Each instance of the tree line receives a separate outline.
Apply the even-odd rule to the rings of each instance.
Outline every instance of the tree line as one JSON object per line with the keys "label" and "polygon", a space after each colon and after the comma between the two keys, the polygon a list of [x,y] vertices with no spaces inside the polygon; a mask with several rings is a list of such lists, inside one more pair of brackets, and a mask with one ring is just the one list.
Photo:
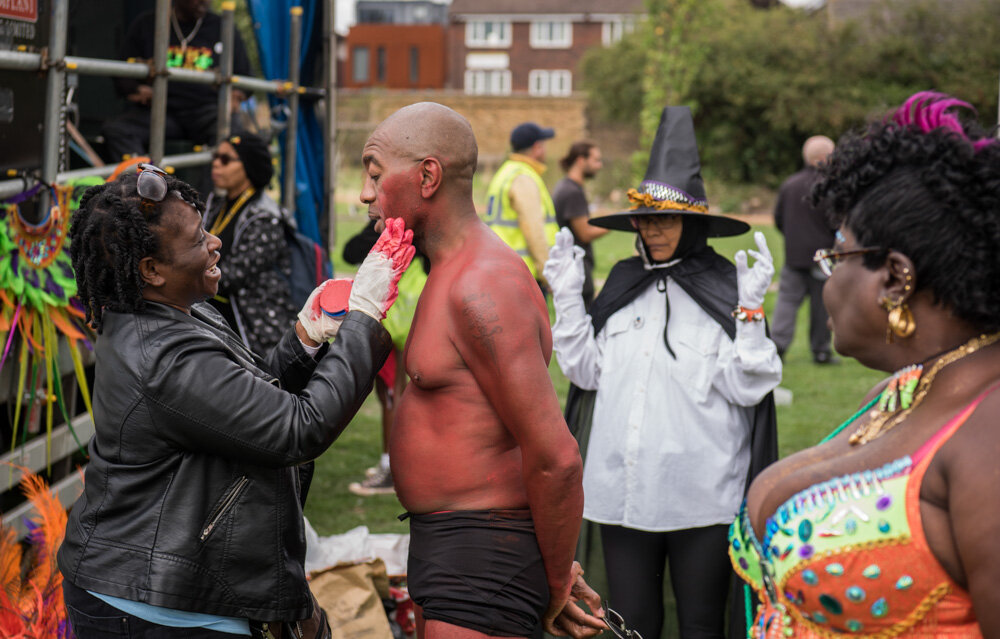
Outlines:
{"label": "tree line", "polygon": [[[708,175],[732,182],[775,185],[800,166],[800,144],[810,135],[825,134],[836,140],[844,132],[882,114],[916,91],[932,89],[952,94],[976,106],[980,121],[989,127],[997,122],[998,80],[1000,76],[1000,0],[889,0],[873,6],[863,19],[832,25],[825,10],[807,12],[781,6],[763,10],[744,0],[647,0],[648,19],[639,24],[635,33],[610,48],[590,50],[583,62],[584,87],[589,93],[595,127],[602,122],[634,125],[647,145],[651,142],[662,106],[686,103],[694,112],[703,166]],[[643,169],[647,149],[636,151],[636,173]]]}

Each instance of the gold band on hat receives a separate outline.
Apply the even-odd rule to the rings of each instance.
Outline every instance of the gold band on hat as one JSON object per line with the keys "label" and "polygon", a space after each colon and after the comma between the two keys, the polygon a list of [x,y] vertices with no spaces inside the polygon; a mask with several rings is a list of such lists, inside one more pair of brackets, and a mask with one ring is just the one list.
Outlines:
{"label": "gold band on hat", "polygon": [[709,209],[705,205],[676,202],[671,200],[661,200],[655,199],[651,193],[641,193],[637,190],[631,187],[626,194],[629,200],[633,205],[630,210],[635,210],[641,207],[644,207],[667,211],[667,210],[688,211],[699,213],[708,213]]}

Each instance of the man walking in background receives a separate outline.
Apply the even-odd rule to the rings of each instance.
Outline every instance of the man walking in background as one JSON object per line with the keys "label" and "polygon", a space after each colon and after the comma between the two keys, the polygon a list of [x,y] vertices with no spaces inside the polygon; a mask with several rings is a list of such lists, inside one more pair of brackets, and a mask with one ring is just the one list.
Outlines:
{"label": "man walking in background", "polygon": [[558,229],[553,202],[541,177],[545,170],[546,141],[556,135],[552,128],[543,128],[531,121],[519,125],[512,130],[510,137],[512,153],[495,174],[487,190],[487,206],[484,220],[526,263],[533,277],[545,288],[542,276],[542,268],[548,257],[548,250],[554,243]]}
{"label": "man walking in background", "polygon": [[585,181],[593,178],[603,165],[600,149],[592,143],[580,140],[572,145],[566,155],[560,161],[560,166],[566,174],[557,184],[552,195],[557,223],[561,227],[568,227],[573,235],[575,244],[585,250],[583,259],[585,280],[582,292],[585,307],[588,311],[595,294],[592,272],[594,267],[594,258],[591,242],[607,233],[610,229],[589,225],[589,204],[583,186]]}
{"label": "man walking in background", "polygon": [[785,237],[785,262],[780,275],[780,286],[771,327],[771,337],[777,346],[779,355],[783,357],[794,337],[797,311],[806,296],[810,297],[810,322],[809,339],[814,362],[818,364],[828,364],[840,362],[832,354],[827,320],[828,316],[822,300],[822,290],[825,278],[812,260],[817,249],[830,248],[834,241],[834,231],[828,222],[824,211],[814,208],[809,201],[809,194],[818,174],[817,169],[834,150],[834,142],[826,136],[812,136],[803,145],[804,168],[787,179],[780,188],[774,212],[775,225]]}

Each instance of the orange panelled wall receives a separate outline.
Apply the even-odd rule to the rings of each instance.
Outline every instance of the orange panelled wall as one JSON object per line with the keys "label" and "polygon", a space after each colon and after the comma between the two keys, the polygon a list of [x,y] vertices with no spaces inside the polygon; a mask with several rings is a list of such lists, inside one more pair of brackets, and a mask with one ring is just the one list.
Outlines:
{"label": "orange panelled wall", "polygon": [[[346,38],[347,58],[343,65],[340,86],[347,88],[381,87],[393,89],[430,89],[443,88],[445,81],[445,29],[439,25],[358,24],[351,28]],[[358,82],[354,77],[354,55],[357,47],[367,47],[369,52],[368,79],[364,82]],[[377,71],[379,47],[385,50],[385,81],[379,81]],[[411,80],[411,51],[414,47],[418,50],[418,75],[416,83]]]}

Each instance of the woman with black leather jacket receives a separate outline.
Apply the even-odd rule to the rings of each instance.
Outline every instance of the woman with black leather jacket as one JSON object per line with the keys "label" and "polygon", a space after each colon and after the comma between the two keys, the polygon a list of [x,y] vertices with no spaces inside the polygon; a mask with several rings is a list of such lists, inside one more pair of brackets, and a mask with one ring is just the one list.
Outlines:
{"label": "woman with black leather jacket", "polygon": [[329,447],[359,409],[392,345],[380,322],[395,296],[396,283],[412,257],[411,233],[394,220],[357,273],[346,317],[333,320],[318,306],[323,287],[317,288],[299,315],[299,321],[265,358],[251,352],[205,300],[215,295],[220,277],[219,239],[202,228],[202,205],[192,188],[147,164],[139,172],[87,191],[71,223],[72,259],[88,320],[98,331],[93,404],[96,433],[90,444],[84,493],[73,506],[58,559],[68,616],[78,638],[121,636],[165,637],[278,636],[325,636],[329,628],[307,585],[304,570],[303,467]]}

